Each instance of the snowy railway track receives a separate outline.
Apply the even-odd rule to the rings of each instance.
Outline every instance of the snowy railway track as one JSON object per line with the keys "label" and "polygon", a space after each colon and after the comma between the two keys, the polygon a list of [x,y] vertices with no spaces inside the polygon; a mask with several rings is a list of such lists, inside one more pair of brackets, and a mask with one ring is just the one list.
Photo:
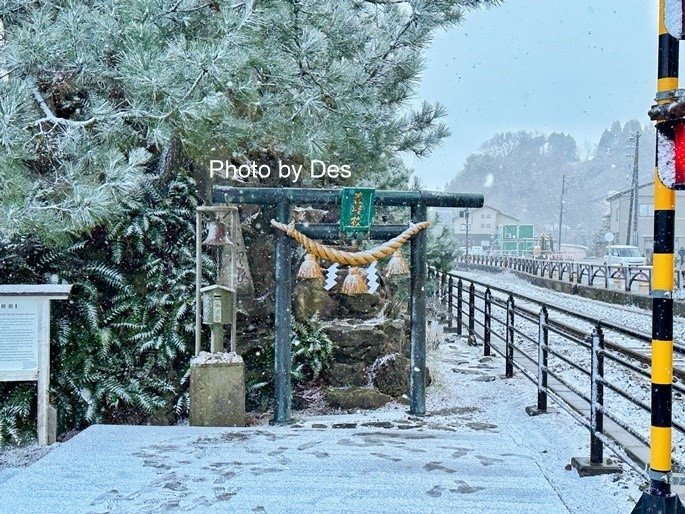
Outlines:
{"label": "snowy railway track", "polygon": [[[617,326],[604,320],[599,322],[606,332],[618,331],[624,334],[632,332],[631,336],[622,338],[626,343],[622,344],[611,340],[605,337],[605,348],[634,360],[649,368],[651,361],[651,339],[648,334]],[[557,312],[558,316],[554,321],[556,328],[572,338],[581,339],[587,338],[593,327],[591,323],[587,321],[588,328],[582,329],[568,324],[578,320],[566,315],[555,306],[547,306],[548,310]],[[678,355],[674,356],[674,375],[680,380],[685,380],[685,349],[680,345],[674,344],[674,353]],[[530,308],[531,302],[526,302],[524,307],[519,301],[516,305],[516,311],[530,321],[537,322],[539,313]],[[492,298],[502,308],[506,308],[506,298]],[[593,323],[597,325],[597,319]]]}
{"label": "snowy railway track", "polygon": [[[484,273],[475,274],[459,273],[467,281],[472,280],[491,289],[494,298],[504,302],[510,294],[517,298],[516,307],[522,310],[526,307],[539,309],[543,305],[557,313],[556,319],[561,326],[564,321],[569,323],[567,330],[571,336],[586,336],[599,319],[603,329],[621,334],[625,343],[607,342],[607,347],[627,355],[649,365],[651,361],[651,313],[632,307],[620,306],[583,298],[573,297],[536,287],[514,276],[505,276],[505,280],[495,280],[494,277],[501,278],[502,274],[495,275],[491,281],[483,277]],[[676,318],[674,348],[675,358],[674,365],[678,370],[678,377],[685,380],[685,347],[682,343],[685,339],[685,320]],[[564,308],[551,298],[563,298],[570,305]],[[586,331],[569,324],[578,322]],[[610,312],[617,321],[612,321],[605,314]],[[594,311],[594,315],[582,313],[585,310]],[[572,314],[568,315],[569,310],[573,310]],[[531,310],[528,315],[534,315]],[[523,288],[526,292],[522,293]]]}
{"label": "snowy railway track", "polygon": [[[593,438],[601,438],[620,455],[629,457],[644,469],[649,457],[650,397],[651,393],[650,368],[651,337],[644,330],[645,316],[634,323],[616,314],[611,305],[589,301],[579,309],[573,298],[568,298],[568,308],[557,304],[564,295],[541,292],[529,285],[503,283],[466,273],[438,274],[438,297],[447,308],[449,325],[478,345],[482,342],[486,354],[491,350],[505,357],[507,369],[515,369],[539,386],[542,371],[548,384],[545,390],[554,401],[590,429]],[[676,401],[673,406],[674,461],[677,469],[685,469],[678,463],[685,463],[685,407],[680,399],[685,398],[685,348],[678,343],[675,348],[673,393]],[[598,381],[591,381],[591,356],[593,348],[593,337],[599,327],[602,334],[604,372]],[[604,400],[599,408],[605,418],[603,430],[594,430],[590,423],[590,412],[598,382],[604,390]],[[539,362],[543,346],[549,358],[545,366]],[[542,344],[543,329],[546,342]]]}
{"label": "snowy railway track", "polygon": [[[574,295],[559,292],[543,287],[533,285],[525,279],[507,271],[494,273],[485,271],[469,272],[460,270],[459,275],[497,287],[505,289],[517,295],[527,296],[550,305],[573,311],[593,313],[611,313],[614,323],[620,323],[647,334],[651,333],[651,311],[640,308],[636,306],[615,304]],[[680,318],[681,325],[680,329],[681,339],[685,340],[685,320]]]}

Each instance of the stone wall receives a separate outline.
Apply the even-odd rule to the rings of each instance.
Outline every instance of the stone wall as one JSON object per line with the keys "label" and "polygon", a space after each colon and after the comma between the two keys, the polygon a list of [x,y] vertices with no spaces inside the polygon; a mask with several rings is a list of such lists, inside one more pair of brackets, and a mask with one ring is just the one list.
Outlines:
{"label": "stone wall", "polygon": [[293,300],[293,310],[296,320],[309,319],[316,314],[324,325],[324,332],[335,345],[333,365],[325,376],[328,387],[325,396],[329,406],[343,409],[376,408],[395,398],[401,398],[408,395],[409,354],[408,322],[405,311],[398,319],[387,319],[385,315],[391,312],[390,304],[398,304],[390,288],[381,286],[376,294],[342,295],[337,287],[325,292],[322,280],[308,279],[298,281],[294,289]]}

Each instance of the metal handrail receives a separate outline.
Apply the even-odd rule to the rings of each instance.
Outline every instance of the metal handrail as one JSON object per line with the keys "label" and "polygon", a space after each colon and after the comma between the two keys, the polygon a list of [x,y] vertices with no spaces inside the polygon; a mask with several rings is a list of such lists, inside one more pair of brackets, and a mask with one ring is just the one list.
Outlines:
{"label": "metal handrail", "polygon": [[[537,305],[546,307],[561,313],[578,318],[591,324],[597,323],[596,319],[584,314],[568,310],[562,307],[544,302],[521,293],[516,293],[516,297]],[[646,341],[651,341],[651,336],[644,332],[615,324],[609,321],[603,320],[601,325],[607,329]],[[512,293],[505,289],[475,280],[465,278],[462,279],[491,289],[508,295]],[[461,276],[453,272],[448,272],[447,275],[457,279]]]}
{"label": "metal handrail", "polygon": [[[505,358],[507,370],[506,377],[513,376],[513,368],[517,369],[532,381],[538,383],[538,408],[546,409],[546,400],[548,391],[552,398],[563,398],[547,387],[547,375],[551,376],[575,395],[590,405],[591,416],[588,425],[591,432],[591,460],[596,461],[602,454],[602,448],[606,438],[603,432],[603,418],[605,414],[612,421],[643,442],[647,440],[635,429],[613,415],[604,406],[604,386],[641,410],[649,412],[651,408],[644,402],[604,376],[604,359],[644,378],[650,378],[650,373],[629,360],[633,359],[644,363],[646,358],[633,350],[604,340],[603,329],[613,331],[642,342],[652,341],[647,335],[636,330],[620,326],[557,306],[552,306],[523,294],[515,294],[505,289],[465,277],[453,272],[441,273],[431,269],[432,273],[442,279],[443,288],[439,298],[442,302],[449,298],[450,324],[456,307],[460,326],[467,327],[469,338],[483,341],[488,353],[491,349]],[[572,357],[559,353],[546,340],[551,333],[590,352],[592,363],[588,372],[587,366],[574,361]],[[590,380],[591,390],[589,396],[547,364],[547,356],[552,356]],[[578,328],[554,319],[549,319],[548,310],[588,323],[593,327],[592,334],[585,334]],[[521,326],[520,322],[537,325],[538,331],[537,340]],[[531,370],[515,359],[515,354],[538,367],[537,378]],[[525,306],[518,305],[518,300],[541,306],[539,314]],[[492,314],[492,305],[505,311],[504,320]],[[539,348],[537,357],[529,355],[527,348],[531,343]],[[672,429],[685,434],[685,426],[674,421]],[[489,342],[491,335],[503,343],[502,348]],[[685,393],[685,387],[675,382],[672,389]],[[444,291],[444,277],[449,277],[450,290]],[[506,298],[492,296],[492,290],[504,295]],[[685,370],[677,370],[673,372],[685,377]],[[498,330],[491,326],[493,320],[499,324]],[[517,340],[526,342],[525,348],[517,344]],[[483,307],[476,305],[476,299],[483,303]],[[457,296],[452,290],[457,283]],[[453,298],[466,300],[454,303]],[[482,336],[475,327],[483,330]]]}
{"label": "metal handrail", "polygon": [[[559,313],[579,319],[592,325],[597,323],[597,319],[579,312],[572,311],[558,305],[550,304],[521,293],[516,293],[516,297],[526,301]],[[651,335],[636,329],[619,325],[607,320],[602,320],[601,325],[603,329],[608,330],[637,339],[641,341],[651,343]],[[467,278],[463,278],[464,281],[470,282],[500,293],[508,295],[512,293],[506,289],[473,279]],[[685,355],[685,346],[678,344],[674,340],[674,352]],[[448,272],[447,275],[457,279],[461,276],[453,272]],[[559,321],[554,321],[558,325],[564,325]],[[516,309],[524,309],[524,307],[517,306]],[[501,303],[496,303],[492,302],[501,307]],[[685,373],[680,378],[685,379]]]}
{"label": "metal handrail", "polygon": [[[487,256],[469,255],[468,263],[483,266],[511,269],[517,271],[561,281],[565,281],[564,274],[568,274],[568,282],[582,284],[583,277],[587,277],[587,285],[594,287],[596,279],[604,279],[604,289],[609,289],[609,279],[623,281],[624,291],[631,292],[633,283],[637,282],[647,285],[651,294],[651,284],[652,266],[646,265],[631,266],[615,265],[562,260],[538,259],[528,257],[508,256]],[[685,285],[685,268],[674,269],[674,281],[678,290]],[[456,259],[460,263],[467,263],[465,257],[461,256]],[[556,271],[557,277],[553,276]]]}

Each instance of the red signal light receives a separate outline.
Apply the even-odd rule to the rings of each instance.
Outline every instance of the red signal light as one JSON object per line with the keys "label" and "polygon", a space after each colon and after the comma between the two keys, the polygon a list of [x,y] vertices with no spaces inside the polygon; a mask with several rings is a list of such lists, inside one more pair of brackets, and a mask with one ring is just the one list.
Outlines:
{"label": "red signal light", "polygon": [[674,149],[675,187],[685,185],[685,123],[679,123],[674,126]]}
{"label": "red signal light", "polygon": [[685,119],[680,119],[674,122],[666,122],[657,124],[657,152],[658,172],[659,178],[663,185],[670,189],[685,190]]}

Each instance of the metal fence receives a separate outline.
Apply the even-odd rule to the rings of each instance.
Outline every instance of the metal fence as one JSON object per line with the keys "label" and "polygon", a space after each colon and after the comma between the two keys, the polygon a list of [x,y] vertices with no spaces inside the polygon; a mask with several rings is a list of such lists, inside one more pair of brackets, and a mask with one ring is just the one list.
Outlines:
{"label": "metal fence", "polygon": [[[635,421],[637,416],[620,416],[619,404],[629,405],[649,416],[650,411],[648,387],[650,383],[649,356],[650,335],[634,329],[556,306],[551,306],[533,298],[470,279],[453,272],[445,273],[430,269],[429,276],[434,280],[437,299],[446,309],[448,327],[458,334],[468,337],[469,343],[481,345],[484,357],[494,352],[505,358],[505,377],[513,377],[516,369],[537,385],[536,413],[547,412],[549,397],[590,430],[590,462],[597,464],[603,461],[605,444],[624,457],[623,448],[627,435],[648,448],[649,442],[646,432],[649,426],[648,418],[644,423]],[[677,367],[674,371],[677,382],[673,384],[673,393],[685,394],[685,388],[680,383],[685,377],[685,370]],[[674,419],[673,426],[674,434],[685,435],[685,426]],[[642,471],[648,462],[630,455]],[[685,355],[685,347],[675,345],[675,352]],[[644,383],[644,389],[629,386]],[[614,405],[609,405],[609,396]]]}
{"label": "metal fence", "polygon": [[[464,266],[475,265],[506,269],[527,273],[536,276],[609,289],[621,289],[627,291],[635,291],[650,294],[652,266],[633,266],[609,265],[557,260],[536,259],[525,257],[480,255],[469,255],[468,261],[465,256],[460,256],[456,262]],[[685,285],[685,270],[674,270],[676,287],[681,288]]]}

